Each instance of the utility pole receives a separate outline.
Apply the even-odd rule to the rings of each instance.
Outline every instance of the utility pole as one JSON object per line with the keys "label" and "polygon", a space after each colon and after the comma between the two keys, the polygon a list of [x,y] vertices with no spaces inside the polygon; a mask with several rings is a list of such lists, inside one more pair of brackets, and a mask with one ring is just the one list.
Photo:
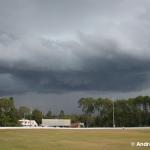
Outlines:
{"label": "utility pole", "polygon": [[30,121],[30,128],[31,126],[31,120],[32,112],[32,108],[31,106],[31,110]]}
{"label": "utility pole", "polygon": [[115,129],[115,120],[114,107],[114,99],[113,101],[113,126]]}

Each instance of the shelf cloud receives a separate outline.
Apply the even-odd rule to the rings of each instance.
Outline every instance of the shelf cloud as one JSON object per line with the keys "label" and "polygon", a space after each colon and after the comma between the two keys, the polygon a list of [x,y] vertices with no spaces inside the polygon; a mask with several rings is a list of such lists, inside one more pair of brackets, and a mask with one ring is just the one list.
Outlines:
{"label": "shelf cloud", "polygon": [[36,0],[15,0],[11,1],[7,0],[1,0],[0,3],[0,84],[0,95],[6,95],[26,93],[30,92],[41,93],[61,93],[77,91],[93,91],[116,92],[126,92],[146,90],[150,87],[150,15],[150,1],[148,0],[93,0],[60,0],[42,0],[44,1]]}

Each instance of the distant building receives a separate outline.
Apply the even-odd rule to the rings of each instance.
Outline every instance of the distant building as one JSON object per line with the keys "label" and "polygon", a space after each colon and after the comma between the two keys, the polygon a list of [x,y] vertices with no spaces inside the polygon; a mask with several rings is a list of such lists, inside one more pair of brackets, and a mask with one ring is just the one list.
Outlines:
{"label": "distant building", "polygon": [[69,119],[42,119],[42,126],[49,127],[70,127],[71,125],[71,120]]}
{"label": "distant building", "polygon": [[19,120],[20,124],[25,127],[37,127],[38,125],[35,120],[32,120],[23,119]]}

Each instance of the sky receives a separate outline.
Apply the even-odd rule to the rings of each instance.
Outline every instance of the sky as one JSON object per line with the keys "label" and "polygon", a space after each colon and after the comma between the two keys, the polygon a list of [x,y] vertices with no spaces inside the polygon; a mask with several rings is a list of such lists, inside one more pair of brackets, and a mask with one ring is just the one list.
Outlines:
{"label": "sky", "polygon": [[150,18],[150,0],[60,0],[0,0],[0,96],[14,96],[18,106],[24,105],[35,108],[36,107],[45,111],[50,109],[56,113],[61,109],[68,113],[74,113],[79,111],[77,101],[82,97],[110,97],[114,99],[132,97],[140,95],[150,95]]}

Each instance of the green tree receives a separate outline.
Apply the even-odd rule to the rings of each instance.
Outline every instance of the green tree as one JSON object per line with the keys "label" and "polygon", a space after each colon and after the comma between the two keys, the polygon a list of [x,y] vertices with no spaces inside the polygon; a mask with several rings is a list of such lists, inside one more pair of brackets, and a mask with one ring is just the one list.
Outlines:
{"label": "green tree", "polygon": [[64,111],[62,109],[59,114],[59,118],[62,119],[64,119],[65,115]]}
{"label": "green tree", "polygon": [[34,109],[32,112],[32,119],[34,120],[39,124],[43,123],[42,122],[42,120],[43,116],[41,111],[37,109]]}
{"label": "green tree", "polygon": [[86,114],[87,115],[92,115],[90,114],[94,113],[94,111],[95,99],[91,98],[82,98],[78,101],[79,107],[80,108],[82,108],[82,112]]}
{"label": "green tree", "polygon": [[18,114],[20,119],[25,118],[29,119],[30,112],[32,112],[29,110],[31,109],[25,106],[20,106],[18,110]]}
{"label": "green tree", "polygon": [[50,119],[52,118],[52,114],[51,110],[49,110],[46,115],[45,118]]}
{"label": "green tree", "polygon": [[1,98],[0,101],[0,126],[14,126],[18,125],[18,115],[16,107],[15,109],[14,101],[13,97],[9,97],[11,98]]}
{"label": "green tree", "polygon": [[94,98],[82,98],[78,101],[79,107],[80,108],[81,108],[83,113],[84,113],[82,116],[82,120],[84,121],[85,125],[85,126],[90,127],[88,126],[93,126],[94,119],[92,118],[95,118],[91,115],[94,113],[95,109],[95,102],[96,102]]}
{"label": "green tree", "polygon": [[95,125],[96,126],[106,126],[104,127],[112,126],[112,105],[113,103],[111,102],[113,101],[107,98],[98,98],[97,100],[96,98],[95,106],[95,110],[96,114],[94,114],[98,116],[96,116]]}

